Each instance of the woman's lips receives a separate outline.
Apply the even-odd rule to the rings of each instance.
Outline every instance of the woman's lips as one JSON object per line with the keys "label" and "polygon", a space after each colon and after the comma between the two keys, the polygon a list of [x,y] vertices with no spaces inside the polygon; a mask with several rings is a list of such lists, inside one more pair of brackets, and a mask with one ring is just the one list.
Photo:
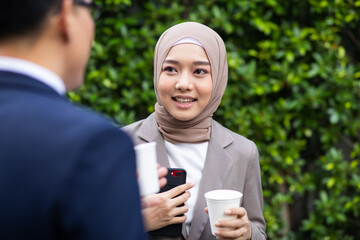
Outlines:
{"label": "woman's lips", "polygon": [[196,101],[198,100],[194,98],[182,97],[172,97],[172,99],[178,107],[182,108],[184,109],[189,108],[193,105],[195,101]]}

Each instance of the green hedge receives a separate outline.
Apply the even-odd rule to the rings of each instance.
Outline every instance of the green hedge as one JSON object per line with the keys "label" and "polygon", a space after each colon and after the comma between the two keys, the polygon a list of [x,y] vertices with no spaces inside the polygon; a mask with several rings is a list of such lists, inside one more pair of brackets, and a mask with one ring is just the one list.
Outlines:
{"label": "green hedge", "polygon": [[69,93],[69,99],[96,109],[123,124],[128,124],[145,117],[154,110],[155,96],[153,89],[153,49],[160,34],[169,27],[183,21],[196,21],[206,24],[218,32],[223,38],[227,47],[229,68],[229,82],[223,100],[214,118],[227,127],[255,141],[259,147],[265,203],[264,213],[267,223],[268,239],[360,239],[360,64],[360,0],[243,0],[175,1],[105,0],[104,14],[97,24],[97,30],[85,86],[77,91]]}

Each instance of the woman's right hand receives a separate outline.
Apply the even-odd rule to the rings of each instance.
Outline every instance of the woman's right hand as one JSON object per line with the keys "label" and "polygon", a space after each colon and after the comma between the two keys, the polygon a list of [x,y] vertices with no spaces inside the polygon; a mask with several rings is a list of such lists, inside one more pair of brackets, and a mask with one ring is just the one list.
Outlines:
{"label": "woman's right hand", "polygon": [[[194,185],[194,183],[186,183],[164,192],[147,196],[142,199],[145,207],[142,209],[142,213],[145,223],[146,231],[150,231],[158,229],[170,225],[185,222],[186,218],[185,214],[188,210],[188,207],[185,203],[189,198],[191,193],[186,190],[191,189]],[[149,206],[146,202],[152,202]],[[176,207],[183,204],[184,203],[184,206]]]}

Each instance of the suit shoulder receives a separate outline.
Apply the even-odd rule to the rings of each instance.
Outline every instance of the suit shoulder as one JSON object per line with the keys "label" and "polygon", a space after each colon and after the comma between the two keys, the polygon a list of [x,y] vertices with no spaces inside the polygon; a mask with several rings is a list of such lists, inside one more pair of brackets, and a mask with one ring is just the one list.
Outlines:
{"label": "suit shoulder", "polygon": [[110,126],[112,125],[109,118],[108,120],[106,116],[93,110],[79,105],[73,104],[69,102],[63,102],[65,103],[60,104],[59,108],[63,108],[62,121],[68,121],[74,123],[72,124],[81,125],[91,125],[96,124],[96,125],[100,124],[106,126]]}
{"label": "suit shoulder", "polygon": [[73,104],[67,101],[54,101],[49,109],[48,107],[44,113],[46,116],[46,124],[55,129],[58,136],[65,139],[70,138],[85,140],[88,138],[91,138],[95,136],[104,134],[106,132],[112,135],[119,135],[123,137],[126,137],[124,132],[117,128],[112,124],[110,120],[100,113],[94,111],[85,107]]}

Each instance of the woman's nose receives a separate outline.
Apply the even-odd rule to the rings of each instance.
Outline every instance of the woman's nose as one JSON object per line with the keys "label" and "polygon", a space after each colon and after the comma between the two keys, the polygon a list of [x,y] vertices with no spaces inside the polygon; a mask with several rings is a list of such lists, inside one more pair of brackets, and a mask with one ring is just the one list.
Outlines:
{"label": "woman's nose", "polygon": [[180,74],[178,78],[176,83],[175,88],[179,90],[191,90],[192,88],[191,76],[188,75],[190,74],[183,73],[181,74]]}

